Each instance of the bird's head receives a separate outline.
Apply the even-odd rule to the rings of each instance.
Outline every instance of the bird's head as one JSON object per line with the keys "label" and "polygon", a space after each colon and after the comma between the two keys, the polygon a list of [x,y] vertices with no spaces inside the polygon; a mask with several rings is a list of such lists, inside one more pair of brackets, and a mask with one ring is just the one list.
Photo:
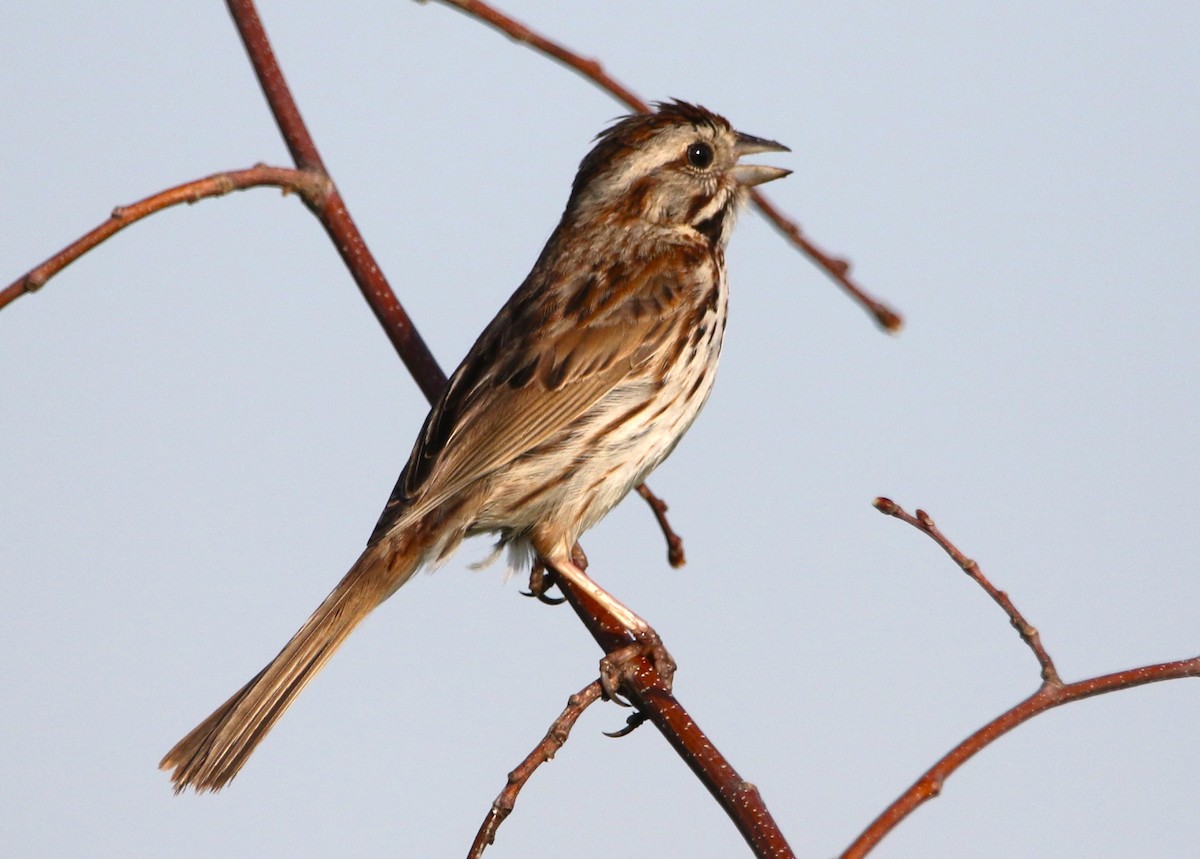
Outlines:
{"label": "bird's head", "polygon": [[735,131],[725,118],[701,107],[677,100],[656,105],[655,113],[626,116],[601,133],[592,151],[581,161],[567,208],[568,215],[599,218],[615,223],[636,218],[658,226],[695,229],[715,244],[725,246],[735,214],[753,186],[788,175],[791,170],[758,164],[741,163],[742,157],[759,153],[790,151],[784,145]]}

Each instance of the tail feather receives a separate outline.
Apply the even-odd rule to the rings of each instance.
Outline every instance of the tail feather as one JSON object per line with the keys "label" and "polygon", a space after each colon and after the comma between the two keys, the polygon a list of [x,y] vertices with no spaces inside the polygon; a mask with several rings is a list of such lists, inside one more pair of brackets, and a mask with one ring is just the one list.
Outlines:
{"label": "tail feather", "polygon": [[160,769],[170,770],[176,793],[190,786],[199,792],[220,789],[236,775],[258,744],[304,688],[366,615],[411,577],[421,563],[423,553],[418,546],[398,546],[386,538],[369,547],[341,581],[270,664],[173,747],[160,762]]}

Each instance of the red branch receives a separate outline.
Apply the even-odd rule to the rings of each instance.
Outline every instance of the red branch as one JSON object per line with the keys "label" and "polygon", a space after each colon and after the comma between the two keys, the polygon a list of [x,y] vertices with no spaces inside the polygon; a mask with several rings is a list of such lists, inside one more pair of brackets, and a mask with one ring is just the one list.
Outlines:
{"label": "red branch", "polygon": [[1000,737],[1032,718],[1056,707],[1094,696],[1162,681],[1200,676],[1200,657],[1140,667],[1066,684],[1062,682],[1049,655],[1043,647],[1036,629],[1026,621],[1006,594],[993,586],[976,564],[941,533],[927,513],[920,509],[913,517],[889,499],[880,497],[874,500],[874,506],[883,513],[906,522],[932,538],[975,581],[1000,605],[1025,643],[1034,653],[1040,665],[1043,682],[1035,693],[974,732],[931,767],[909,788],[880,814],[841,855],[841,859],[859,859],[871,851],[893,828],[925,802],[938,796],[946,779],[971,758]]}
{"label": "red branch", "polygon": [[[335,185],[330,180],[328,192],[319,204],[310,208],[324,227],[371,309],[424,395],[431,401],[436,400],[446,383],[446,377],[394,293],[351,217]],[[287,84],[253,3],[249,0],[228,0],[229,10],[269,106],[287,146],[298,167],[329,176]]]}
{"label": "red branch", "polygon": [[[587,79],[636,112],[649,112],[649,104],[609,75],[597,60],[584,57],[534,31],[481,0],[440,0],[445,4],[487,24],[514,40],[548,56]],[[764,216],[786,237],[868,311],[882,328],[890,332],[897,332],[903,325],[902,316],[871,296],[850,278],[850,263],[826,253],[804,236],[799,226],[780,212],[761,192],[754,190],[750,198]]]}
{"label": "red branch", "polygon": [[286,193],[296,193],[306,200],[319,198],[328,183],[321,175],[291,168],[275,167],[260,164],[248,169],[218,173],[170,188],[132,204],[115,208],[107,220],[17,279],[0,292],[0,309],[22,295],[36,291],[71,263],[124,228],[158,211],[181,204],[191,204],[207,198],[222,196],[231,192],[256,187],[272,186],[281,188]]}
{"label": "red branch", "polygon": [[600,680],[595,680],[579,692],[571,696],[565,709],[553,723],[544,737],[523,761],[509,774],[506,785],[494,802],[477,835],[468,855],[468,859],[479,859],[487,847],[493,843],[498,828],[513,810],[517,796],[537,768],[550,760],[565,743],[573,726],[586,709],[603,695]]}
{"label": "red branch", "polygon": [[1089,697],[1161,681],[1200,676],[1200,656],[1189,659],[1141,667],[1063,685],[1046,683],[1034,694],[976,731],[937,762],[879,816],[841,855],[842,859],[857,859],[866,855],[901,821],[925,802],[938,796],[946,779],[969,759],[996,740],[1019,725],[1048,710]]}

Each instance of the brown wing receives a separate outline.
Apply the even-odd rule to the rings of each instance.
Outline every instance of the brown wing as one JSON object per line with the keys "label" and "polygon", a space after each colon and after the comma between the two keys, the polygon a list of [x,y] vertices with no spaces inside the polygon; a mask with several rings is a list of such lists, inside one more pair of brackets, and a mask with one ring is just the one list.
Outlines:
{"label": "brown wing", "polygon": [[677,274],[695,270],[674,254],[645,262],[633,273],[620,269],[582,274],[550,299],[541,282],[546,275],[539,265],[485,330],[452,377],[445,393],[429,414],[406,467],[371,537],[372,543],[384,535],[406,512],[431,509],[478,479],[493,473],[532,449],[566,435],[578,419],[633,371],[669,351],[678,335],[672,323],[683,302],[700,298],[699,280]]}

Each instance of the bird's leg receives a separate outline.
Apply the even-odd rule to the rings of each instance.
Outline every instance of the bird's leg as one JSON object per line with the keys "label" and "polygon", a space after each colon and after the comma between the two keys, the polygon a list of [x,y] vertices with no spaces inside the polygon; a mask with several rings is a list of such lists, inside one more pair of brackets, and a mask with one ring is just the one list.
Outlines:
{"label": "bird's leg", "polygon": [[648,623],[614,597],[589,577],[573,558],[564,553],[552,558],[543,558],[543,564],[579,591],[586,594],[628,632],[635,639],[631,643],[607,653],[600,663],[600,678],[606,697],[619,701],[618,692],[620,684],[638,657],[645,656],[651,659],[662,681],[670,688],[676,665],[658,635]]}
{"label": "bird's leg", "polygon": [[[547,595],[547,590],[556,585],[554,571],[546,566],[539,555],[534,561],[530,571],[529,588],[528,592],[522,592],[523,595],[535,598],[547,605],[559,605],[567,601],[565,597],[557,598]],[[587,570],[588,560],[580,544],[576,542],[572,550],[572,561],[582,570]]]}

